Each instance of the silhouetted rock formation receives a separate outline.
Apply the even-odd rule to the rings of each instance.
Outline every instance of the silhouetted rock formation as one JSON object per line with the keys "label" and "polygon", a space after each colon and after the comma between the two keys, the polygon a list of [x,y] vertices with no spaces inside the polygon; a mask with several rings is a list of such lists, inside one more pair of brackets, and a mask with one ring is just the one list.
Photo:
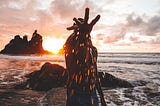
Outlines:
{"label": "silhouetted rock formation", "polygon": [[[20,89],[25,88],[28,84],[31,89],[41,91],[46,91],[51,89],[57,87],[65,86],[67,82],[67,78],[68,78],[66,69],[63,67],[59,65],[55,64],[53,64],[46,62],[41,68],[40,70],[36,71],[33,72],[27,75],[28,79],[27,82],[24,83],[16,86],[15,88],[19,88]],[[101,83],[102,86],[105,87],[115,88],[118,87],[125,87],[123,88],[133,87],[131,83],[127,81],[117,78],[112,75],[107,73],[99,72],[99,76]]]}
{"label": "silhouetted rock formation", "polygon": [[28,39],[26,35],[22,38],[18,35],[15,36],[14,39],[11,40],[0,53],[5,54],[47,54],[51,53],[43,49],[42,44],[42,42],[43,40],[41,35],[37,33],[37,30],[34,31],[36,32],[34,32],[30,41],[28,41]]}

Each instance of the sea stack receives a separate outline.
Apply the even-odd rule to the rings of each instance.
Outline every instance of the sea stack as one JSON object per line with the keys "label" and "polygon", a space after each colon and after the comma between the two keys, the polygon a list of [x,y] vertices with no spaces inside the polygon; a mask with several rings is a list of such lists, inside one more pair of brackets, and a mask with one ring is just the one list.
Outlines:
{"label": "sea stack", "polygon": [[43,48],[42,44],[43,40],[41,35],[37,33],[37,30],[35,30],[30,41],[28,41],[28,39],[26,35],[22,38],[18,35],[15,36],[14,39],[11,40],[0,53],[5,54],[47,54],[51,53],[47,51],[43,49]]}

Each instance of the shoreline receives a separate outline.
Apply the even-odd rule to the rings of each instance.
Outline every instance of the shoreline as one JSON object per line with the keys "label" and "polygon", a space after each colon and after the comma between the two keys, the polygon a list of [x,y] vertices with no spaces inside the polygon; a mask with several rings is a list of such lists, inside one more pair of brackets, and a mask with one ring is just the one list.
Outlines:
{"label": "shoreline", "polygon": [[38,106],[39,102],[39,98],[40,98],[46,93],[44,92],[39,92],[27,89],[23,90],[9,89],[0,89],[0,106]]}
{"label": "shoreline", "polygon": [[42,91],[38,91],[27,89],[22,90],[21,88],[21,90],[13,89],[0,89],[0,106],[65,106],[66,104],[66,88],[64,87],[57,87],[59,88],[54,88],[46,92]]}
{"label": "shoreline", "polygon": [[[98,68],[100,72],[106,72],[112,74],[117,77],[126,80],[130,81],[137,86],[133,88],[117,88],[113,89],[103,88],[104,93],[106,102],[108,106],[124,106],[122,105],[131,106],[147,106],[145,105],[154,106],[158,106],[160,103],[160,85],[159,80],[160,82],[159,59],[160,59],[159,55],[145,55],[147,54],[141,55],[118,55],[114,56],[106,54],[100,54],[99,57]],[[1,74],[0,79],[1,83],[0,90],[0,106],[41,106],[45,106],[45,102],[49,106],[55,106],[57,105],[49,105],[56,103],[60,105],[56,106],[64,106],[59,104],[65,104],[66,97],[65,88],[54,88],[47,92],[39,92],[28,89],[20,90],[13,89],[9,89],[11,84],[16,84],[20,82],[25,80],[24,75],[34,71],[39,70],[42,65],[46,62],[56,63],[64,67],[64,61],[63,57],[59,57],[49,56],[48,57],[44,56],[40,57],[36,56],[8,56],[4,55],[3,59],[0,59],[1,67],[0,65]],[[156,63],[154,64],[147,64],[150,63]],[[62,93],[58,91],[64,91]],[[133,61],[138,61],[136,62]]]}
{"label": "shoreline", "polygon": [[[66,95],[67,95],[65,87],[56,87],[58,88],[53,88],[50,90],[46,92],[42,91],[37,91],[29,89],[18,90],[16,89],[0,89],[0,106],[65,106],[66,104]],[[124,106],[122,105],[129,106],[153,106],[158,106],[158,105],[160,102],[160,88],[157,86],[150,84],[146,84],[148,85],[141,86],[137,86],[133,88],[109,88],[103,87],[103,89],[105,100],[108,106]]]}

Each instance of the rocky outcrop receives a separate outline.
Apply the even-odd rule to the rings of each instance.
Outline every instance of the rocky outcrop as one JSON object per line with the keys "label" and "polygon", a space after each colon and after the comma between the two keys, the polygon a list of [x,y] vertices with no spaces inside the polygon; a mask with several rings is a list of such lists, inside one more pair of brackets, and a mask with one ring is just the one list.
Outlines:
{"label": "rocky outcrop", "polygon": [[[25,76],[28,78],[27,82],[24,83],[16,86],[15,88],[22,88],[28,85],[29,87],[29,88],[40,91],[46,91],[51,89],[57,87],[65,86],[67,82],[67,72],[65,68],[61,66],[56,64],[52,64],[47,62],[42,66],[40,70],[36,71],[33,72]],[[107,73],[99,72],[99,76],[101,83],[102,86],[105,87],[115,88],[118,87],[133,87],[132,84],[127,81],[117,78],[112,75]]]}
{"label": "rocky outcrop", "polygon": [[108,73],[99,72],[99,74],[98,72],[101,83],[101,86],[106,87],[114,88],[121,87],[127,88],[132,87],[134,86],[129,82],[125,80],[119,79],[121,78],[116,78],[116,77]]}
{"label": "rocky outcrop", "polygon": [[37,31],[36,29],[32,36],[31,40],[29,42],[27,36],[23,36],[23,38],[22,38],[18,35],[15,36],[14,39],[11,40],[0,53],[5,54],[50,54],[50,52],[44,50],[42,46],[42,44],[43,40],[41,35],[37,33]]}
{"label": "rocky outcrop", "polygon": [[30,88],[34,89],[35,90],[46,91],[51,89],[51,88],[63,86],[67,83],[66,82],[67,78],[66,69],[65,69],[61,66],[56,64],[52,64],[47,62],[48,63],[46,63],[42,66],[40,70],[36,71],[31,73],[26,76],[26,77],[30,78],[27,81],[28,84]]}

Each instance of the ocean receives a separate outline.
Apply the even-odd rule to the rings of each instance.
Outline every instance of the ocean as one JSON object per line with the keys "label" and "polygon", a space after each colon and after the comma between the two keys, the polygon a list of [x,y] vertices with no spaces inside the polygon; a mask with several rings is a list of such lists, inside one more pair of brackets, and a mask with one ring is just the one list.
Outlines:
{"label": "ocean", "polygon": [[[108,89],[104,87],[103,90],[105,96],[106,102],[109,106],[160,106],[160,53],[98,53],[98,71],[110,73],[116,77],[126,80],[132,83],[136,87],[132,88],[120,88]],[[30,90],[26,90],[20,91],[11,89],[12,86],[18,83],[22,82],[26,80],[25,75],[36,70],[39,70],[45,62],[55,63],[66,67],[64,57],[63,55],[25,55],[21,56],[5,55],[1,54],[0,57],[0,106],[16,106],[15,102],[16,103],[26,106],[34,106],[36,105],[45,106],[50,103],[44,102],[46,95],[51,95],[51,93],[42,92],[38,92]],[[19,100],[24,102],[23,103],[19,103],[14,96],[21,99]],[[24,95],[31,96],[28,98]],[[58,104],[54,106],[62,106]]]}

